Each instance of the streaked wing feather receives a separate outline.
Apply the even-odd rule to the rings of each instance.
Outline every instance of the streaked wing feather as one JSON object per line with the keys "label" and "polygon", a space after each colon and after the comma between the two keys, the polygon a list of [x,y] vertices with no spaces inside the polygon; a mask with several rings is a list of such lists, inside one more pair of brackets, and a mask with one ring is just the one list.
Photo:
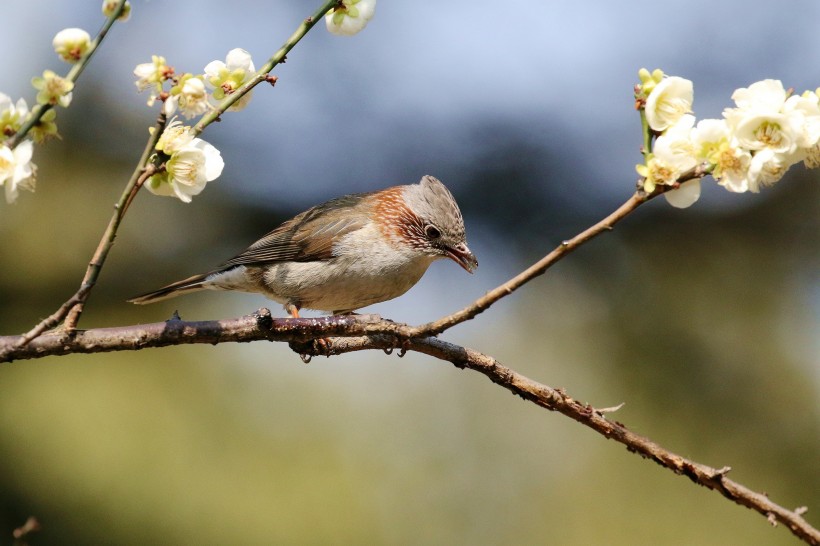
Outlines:
{"label": "streaked wing feather", "polygon": [[241,265],[289,261],[299,261],[303,262],[327,259],[332,256],[332,248],[335,240],[344,235],[360,229],[366,225],[368,218],[364,212],[352,213],[351,208],[367,195],[361,194],[337,199],[310,209],[287,221],[251,245],[248,249],[221,265],[225,268]]}

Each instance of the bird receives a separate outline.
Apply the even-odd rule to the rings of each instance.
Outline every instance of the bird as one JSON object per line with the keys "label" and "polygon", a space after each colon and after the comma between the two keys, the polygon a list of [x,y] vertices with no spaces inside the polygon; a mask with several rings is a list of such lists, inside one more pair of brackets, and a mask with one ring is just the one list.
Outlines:
{"label": "bird", "polygon": [[478,261],[467,245],[463,217],[454,197],[444,184],[433,176],[426,175],[416,184],[394,186],[373,192],[344,195],[315,206],[286,221],[250,245],[247,249],[208,272],[196,275],[128,300],[136,304],[147,304],[199,290],[231,290],[259,293],[280,304],[291,317],[298,318],[300,309],[310,309],[335,314],[350,314],[361,308],[401,296],[418,282],[431,264],[438,259],[451,259],[470,274],[478,267]]}

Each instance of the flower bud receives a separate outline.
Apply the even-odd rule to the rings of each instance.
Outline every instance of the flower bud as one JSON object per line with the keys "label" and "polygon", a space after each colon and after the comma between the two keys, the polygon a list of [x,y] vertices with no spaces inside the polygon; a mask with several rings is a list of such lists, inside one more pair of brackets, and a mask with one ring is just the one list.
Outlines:
{"label": "flower bud", "polygon": [[89,34],[84,30],[77,28],[68,28],[62,30],[55,35],[53,42],[53,46],[57,54],[65,61],[71,63],[76,63],[87,53],[91,45],[91,39]]}

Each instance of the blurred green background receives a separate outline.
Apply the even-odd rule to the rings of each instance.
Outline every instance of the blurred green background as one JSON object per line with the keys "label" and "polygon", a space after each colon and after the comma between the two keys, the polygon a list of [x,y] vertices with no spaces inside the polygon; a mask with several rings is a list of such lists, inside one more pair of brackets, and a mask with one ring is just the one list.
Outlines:
{"label": "blurred green background", "polygon": [[[283,345],[256,343],[43,359],[0,365],[0,544],[33,513],[44,526],[30,544],[328,544],[794,544],[789,531],[770,528],[763,518],[640,458],[571,421],[509,395],[481,376],[420,355],[389,356],[376,352],[313,360],[307,367]],[[451,187],[464,211],[470,243],[482,266],[469,278],[452,263],[437,263],[405,297],[366,309],[401,322],[420,323],[459,309],[615,208],[631,193],[640,137],[630,92],[640,66],[694,79],[698,117],[718,117],[734,89],[771,76],[799,90],[816,87],[820,47],[814,27],[820,8],[811,1],[750,13],[743,2],[693,2],[685,15],[664,2],[645,15],[639,2],[562,7],[515,1],[488,9],[466,2],[379,3],[375,20],[355,39],[334,38],[319,26],[290,55],[275,89],[259,88],[249,108],[208,129],[204,137],[223,151],[226,172],[190,205],[144,193],[136,199],[80,325],[90,327],[161,321],[177,310],[187,320],[243,315],[271,302],[242,294],[201,294],[138,309],[123,302],[132,295],[212,267],[297,211],[333,196],[436,175]],[[626,402],[615,418],[677,453],[715,467],[733,466],[730,476],[787,507],[809,506],[808,521],[820,525],[820,269],[819,174],[797,166],[783,182],[759,195],[730,195],[707,180],[701,201],[684,212],[655,201],[488,312],[443,337],[490,354],[518,371],[600,408]],[[57,114],[63,139],[37,149],[38,191],[0,209],[0,332],[20,333],[51,312],[75,290],[155,117],[133,87],[132,66],[162,53],[181,71],[196,71],[234,47],[245,47],[261,63],[315,6],[310,2],[212,4],[136,0],[131,21],[117,27],[79,85],[71,108]],[[51,36],[63,27],[100,25],[99,5],[13,0],[6,9],[21,49],[0,72],[0,92],[32,98],[27,80],[46,68],[61,69],[50,48]],[[704,12],[717,22],[732,17],[735,25],[704,27]],[[790,28],[773,43],[763,28]]]}

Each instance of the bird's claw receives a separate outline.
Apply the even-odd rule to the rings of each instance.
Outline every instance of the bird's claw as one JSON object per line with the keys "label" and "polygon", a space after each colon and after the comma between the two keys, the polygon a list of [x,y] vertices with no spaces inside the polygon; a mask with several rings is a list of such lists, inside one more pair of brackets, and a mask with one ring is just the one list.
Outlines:
{"label": "bird's claw", "polygon": [[320,338],[311,340],[300,342],[293,341],[289,343],[290,348],[299,355],[301,360],[306,364],[311,361],[313,356],[324,355],[322,356],[330,357],[332,353],[332,342],[330,338]]}
{"label": "bird's claw", "polygon": [[313,340],[313,345],[315,354],[319,354],[323,355],[327,357],[331,356],[332,342],[331,338],[320,338]]}
{"label": "bird's claw", "polygon": [[410,339],[404,339],[399,342],[400,338],[396,338],[394,342],[393,346],[383,349],[383,352],[387,355],[391,355],[397,347],[400,350],[396,355],[400,358],[404,357],[410,347]]}

